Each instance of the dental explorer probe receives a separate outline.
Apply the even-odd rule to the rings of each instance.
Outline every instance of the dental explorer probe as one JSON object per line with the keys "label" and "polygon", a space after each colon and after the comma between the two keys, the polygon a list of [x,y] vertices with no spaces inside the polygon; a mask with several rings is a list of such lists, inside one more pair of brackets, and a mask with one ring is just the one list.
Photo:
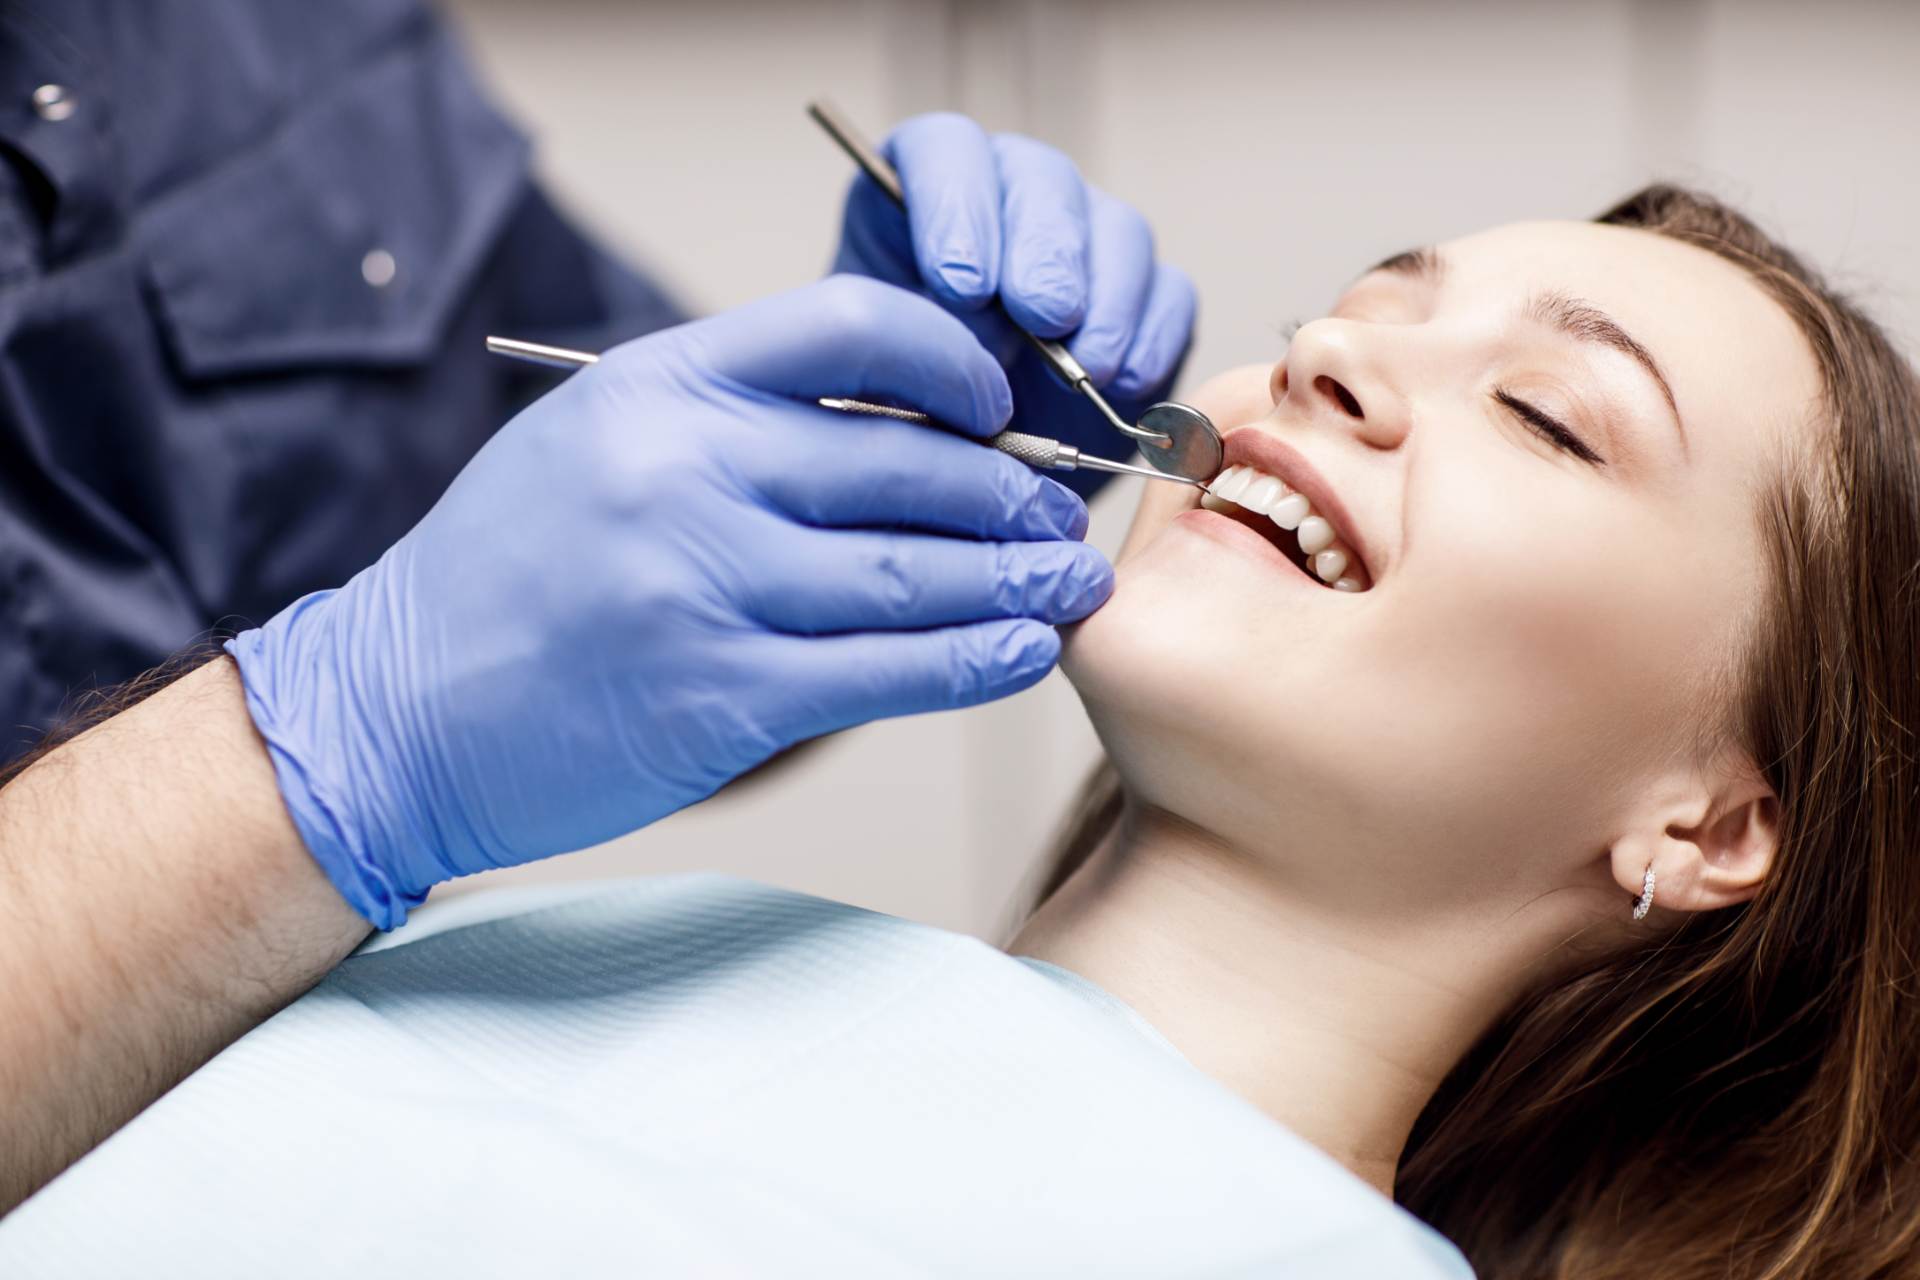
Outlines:
{"label": "dental explorer probe", "polygon": [[[1053,439],[1012,431],[1002,431],[983,443],[1036,468],[1067,471],[1085,469],[1173,482],[1204,488],[1205,481],[1083,454],[1078,448]],[[558,369],[569,370],[594,364],[600,359],[594,353],[490,335],[485,340],[488,352]],[[822,397],[816,401],[821,407],[848,413],[887,417],[939,428],[937,420],[922,412],[845,398]]]}
{"label": "dental explorer probe", "polygon": [[[1063,344],[1034,335],[1012,320],[997,297],[994,304],[1000,315],[1035,348],[1066,385],[1086,397],[1116,430],[1138,442],[1139,451],[1160,471],[1204,485],[1220,471],[1224,454],[1221,436],[1204,413],[1188,405],[1172,401],[1156,403],[1142,413],[1140,425],[1128,424],[1099,393],[1090,376]],[[904,188],[895,169],[831,103],[817,99],[807,105],[807,113],[902,211],[906,209]],[[1092,467],[1090,459],[1079,464]]]}

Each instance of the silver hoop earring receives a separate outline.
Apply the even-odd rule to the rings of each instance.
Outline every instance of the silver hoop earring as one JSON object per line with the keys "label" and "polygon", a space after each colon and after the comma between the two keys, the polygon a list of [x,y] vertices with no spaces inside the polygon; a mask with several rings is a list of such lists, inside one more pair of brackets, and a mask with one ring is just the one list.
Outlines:
{"label": "silver hoop earring", "polygon": [[1646,916],[1653,902],[1655,891],[1655,873],[1651,862],[1645,872],[1642,892],[1632,912],[1632,920],[1639,921]]}

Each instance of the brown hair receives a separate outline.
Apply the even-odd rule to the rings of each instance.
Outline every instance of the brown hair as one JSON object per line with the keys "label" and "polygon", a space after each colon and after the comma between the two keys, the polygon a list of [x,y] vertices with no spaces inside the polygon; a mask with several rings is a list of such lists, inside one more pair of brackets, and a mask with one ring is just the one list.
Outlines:
{"label": "brown hair", "polygon": [[[1798,259],[1723,204],[1671,186],[1649,186],[1596,219],[1690,243],[1741,266],[1791,316],[1812,348],[1824,385],[1814,450],[1784,464],[1755,510],[1771,565],[1746,652],[1734,656],[1724,729],[1758,761],[1780,801],[1779,850],[1765,885],[1749,904],[1691,917],[1658,942],[1547,982],[1518,1001],[1451,1070],[1417,1122],[1397,1169],[1397,1199],[1459,1244],[1483,1280],[1875,1277],[1920,1274],[1920,858],[1914,727],[1920,727],[1920,453],[1920,385],[1882,332]],[[1044,901],[1084,862],[1120,815],[1119,780],[1104,762],[1088,783],[1041,883]]]}

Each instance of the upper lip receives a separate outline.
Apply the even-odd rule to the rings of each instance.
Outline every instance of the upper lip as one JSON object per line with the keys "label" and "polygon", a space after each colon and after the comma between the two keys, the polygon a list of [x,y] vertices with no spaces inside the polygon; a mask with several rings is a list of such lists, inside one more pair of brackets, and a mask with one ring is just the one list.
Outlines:
{"label": "upper lip", "polygon": [[1374,558],[1348,508],[1320,473],[1298,449],[1271,433],[1249,424],[1224,434],[1223,468],[1243,464],[1280,479],[1291,490],[1304,494],[1314,512],[1326,519],[1365,569],[1371,582],[1378,580]]}

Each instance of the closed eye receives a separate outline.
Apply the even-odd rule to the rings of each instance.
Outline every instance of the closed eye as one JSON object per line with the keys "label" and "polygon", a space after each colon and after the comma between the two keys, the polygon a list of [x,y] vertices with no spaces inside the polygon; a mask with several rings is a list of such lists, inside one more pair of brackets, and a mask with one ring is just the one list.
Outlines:
{"label": "closed eye", "polygon": [[1532,431],[1546,439],[1557,448],[1595,466],[1605,466],[1607,462],[1562,423],[1530,403],[1515,396],[1502,388],[1494,388],[1493,398],[1510,412]]}

